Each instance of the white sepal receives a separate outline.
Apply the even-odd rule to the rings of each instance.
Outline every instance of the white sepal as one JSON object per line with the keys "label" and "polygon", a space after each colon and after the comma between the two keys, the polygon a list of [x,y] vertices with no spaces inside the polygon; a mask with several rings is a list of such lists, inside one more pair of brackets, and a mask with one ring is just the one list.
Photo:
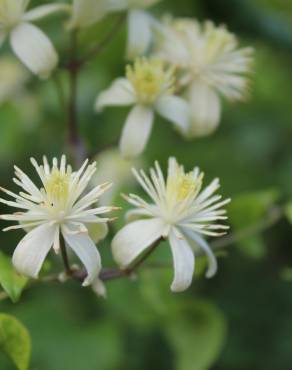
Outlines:
{"label": "white sepal", "polygon": [[41,78],[48,78],[53,70],[57,66],[58,60],[58,56],[51,42],[45,34],[40,29],[29,23],[22,23],[15,27],[12,31],[10,36],[10,40],[13,51],[26,66],[30,70]]}
{"label": "white sepal", "polygon": [[145,106],[140,105],[136,105],[131,111],[128,116],[122,133],[120,144],[120,149],[123,157],[129,159],[133,158],[139,155],[143,152],[146,145],[149,139],[152,129],[154,118],[154,113],[152,109]]}
{"label": "white sepal", "polygon": [[190,111],[190,107],[188,103],[183,99],[177,96],[171,95],[163,96],[157,101],[156,105],[156,109],[159,114],[166,119],[173,123],[182,133],[186,133],[190,125],[191,116]]}
{"label": "white sepal", "polygon": [[144,251],[149,247],[162,236],[164,225],[162,220],[154,218],[147,220],[141,220],[133,222],[127,225],[118,232],[114,238],[112,242],[112,250],[113,256],[116,262],[123,268],[128,266]]}
{"label": "white sepal", "polygon": [[189,133],[190,137],[197,137],[206,136],[212,133],[217,127],[220,121],[221,115],[221,104],[220,99],[218,95],[213,88],[209,87],[206,83],[199,81],[194,81],[190,87],[189,94],[189,99],[191,110],[191,125]]}
{"label": "white sepal", "polygon": [[195,258],[194,253],[186,240],[178,236],[174,231],[170,231],[169,240],[173,257],[174,269],[174,279],[171,286],[171,290],[174,292],[181,292],[187,289],[191,284],[193,276],[195,265]]}
{"label": "white sepal", "polygon": [[68,24],[68,29],[74,29],[90,27],[99,21],[110,11],[110,7],[107,0],[74,0],[73,2],[72,17]]}
{"label": "white sepal", "polygon": [[101,270],[101,258],[96,246],[87,233],[79,232],[77,234],[75,229],[62,226],[62,233],[64,237],[67,246],[72,249],[81,261],[85,267],[88,275],[87,276],[83,283],[83,286],[91,285],[98,276]]}
{"label": "white sepal", "polygon": [[144,54],[145,54],[151,43],[152,38],[151,21],[152,23],[151,17],[148,13],[142,10],[134,9],[129,11],[128,18],[128,34],[127,59],[133,59]]}
{"label": "white sepal", "polygon": [[185,232],[187,233],[187,235],[189,238],[189,240],[195,242],[198,246],[202,248],[206,255],[208,259],[209,265],[209,267],[206,273],[206,277],[209,278],[213,277],[216,273],[218,268],[217,260],[211,248],[208,244],[198,233],[189,230]]}
{"label": "white sepal", "polygon": [[42,225],[35,228],[31,231],[20,241],[15,250],[12,259],[13,264],[18,272],[29,277],[33,278],[37,278],[40,270],[45,259],[48,253],[54,242],[55,231],[57,226],[52,226],[51,223],[46,223]]}
{"label": "white sepal", "polygon": [[136,101],[136,99],[133,88],[130,82],[125,78],[118,78],[113,82],[109,88],[100,93],[96,101],[95,108],[97,111],[101,111],[104,108],[108,106],[126,106],[134,104]]}
{"label": "white sepal", "polygon": [[71,6],[68,4],[49,4],[45,5],[42,5],[35,8],[27,12],[22,16],[22,20],[25,22],[29,22],[41,19],[57,12],[62,12],[64,11],[69,13],[71,10]]}

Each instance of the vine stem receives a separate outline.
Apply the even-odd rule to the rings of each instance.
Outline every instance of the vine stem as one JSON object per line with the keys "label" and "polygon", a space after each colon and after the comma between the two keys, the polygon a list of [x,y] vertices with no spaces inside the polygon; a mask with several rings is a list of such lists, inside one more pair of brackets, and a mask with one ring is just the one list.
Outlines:
{"label": "vine stem", "polygon": [[79,74],[85,64],[95,57],[100,54],[117,33],[122,26],[126,18],[125,14],[122,15],[118,16],[113,26],[99,42],[96,46],[91,49],[87,54],[79,59],[77,54],[78,44],[78,35],[77,31],[72,31],[71,36],[70,58],[67,64],[63,64],[63,68],[67,70],[69,74],[69,87],[70,93],[67,111],[68,113],[68,133],[69,131],[68,139],[71,150],[71,154],[77,167],[80,166],[88,154],[84,144],[79,134],[78,125],[77,98],[78,100],[78,80]]}
{"label": "vine stem", "polygon": [[[132,274],[138,270],[141,266],[156,249],[163,240],[163,238],[159,238],[156,242],[155,241],[142,256],[142,257],[137,260],[133,265],[125,269],[105,269],[101,272],[99,276],[100,280],[104,281],[109,281],[131,276]],[[71,277],[79,281],[83,281],[86,277],[87,275],[85,271],[70,271],[70,273]]]}
{"label": "vine stem", "polygon": [[118,16],[112,27],[98,43],[84,56],[78,61],[78,64],[79,68],[94,58],[101,53],[108,44],[118,33],[118,32],[123,25],[126,19],[126,14],[123,14]]}
{"label": "vine stem", "polygon": [[68,119],[69,143],[75,163],[77,166],[81,165],[84,160],[86,156],[86,152],[84,144],[80,137],[78,127],[78,114],[77,109],[78,87],[78,80],[80,69],[80,67],[76,61],[77,55],[77,32],[73,31],[71,36],[71,40],[70,61],[67,67],[69,75],[70,93],[68,105]]}
{"label": "vine stem", "polygon": [[69,261],[68,256],[66,249],[65,241],[61,233],[60,234],[60,246],[61,254],[64,265],[65,271],[68,276],[71,276],[72,274],[72,269],[71,269]]}
{"label": "vine stem", "polygon": [[[229,236],[227,236],[211,243],[212,249],[217,249],[229,246],[246,238],[266,230],[275,225],[283,216],[283,209],[279,207],[274,207],[265,218],[258,223],[242,230],[242,231]],[[143,256],[127,269],[123,270],[119,269],[103,269],[100,275],[101,280],[105,282],[131,276],[146,260],[156,249],[162,240],[160,239],[153,244]],[[82,281],[86,278],[86,271],[75,271],[70,268],[67,255],[67,253],[62,257],[67,275],[75,280]],[[59,273],[54,275],[50,275],[41,279],[39,281],[45,283],[55,281],[59,281]],[[155,263],[147,267],[160,268],[170,267],[171,266],[160,263]],[[1,290],[0,295],[0,301],[7,299],[9,294]],[[27,289],[37,284],[35,281],[26,288]]]}

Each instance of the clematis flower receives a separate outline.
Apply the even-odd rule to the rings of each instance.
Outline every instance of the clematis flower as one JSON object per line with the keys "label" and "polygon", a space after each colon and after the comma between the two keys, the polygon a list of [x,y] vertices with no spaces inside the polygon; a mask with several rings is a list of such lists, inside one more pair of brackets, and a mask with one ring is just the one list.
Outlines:
{"label": "clematis flower", "polygon": [[166,18],[164,25],[160,30],[160,36],[156,46],[156,55],[161,58],[172,63],[177,67],[181,74],[180,83],[186,90],[185,96],[190,103],[192,111],[192,121],[188,134],[191,138],[208,135],[216,129],[220,121],[221,115],[221,96],[230,101],[244,100],[248,92],[248,80],[247,76],[251,71],[253,49],[249,47],[239,49],[237,38],[223,26],[216,27],[212,22],[208,21],[202,24],[192,19],[172,19]]}
{"label": "clematis flower", "polygon": [[110,87],[99,95],[96,102],[96,110],[100,111],[107,106],[127,106],[134,105],[127,118],[122,134],[120,145],[121,154],[126,158],[131,158],[137,156],[142,153],[150,137],[154,119],[154,112],[156,112],[166,119],[172,122],[179,130],[184,131],[188,128],[190,115],[188,104],[181,98],[174,95],[174,90],[175,80],[173,67],[166,68],[162,61],[154,59],[150,60],[144,59],[137,59],[133,66],[128,66],[126,72],[127,78],[119,78],[114,81]]}
{"label": "clematis flower", "polygon": [[102,19],[106,14],[110,12],[112,8],[108,0],[73,0],[72,9],[72,16],[68,24],[69,29],[78,29],[89,27],[93,25]]}
{"label": "clematis flower", "polygon": [[214,195],[220,186],[218,178],[214,180],[206,188],[202,189],[203,174],[196,167],[191,173],[185,173],[184,167],[178,164],[175,158],[169,158],[168,175],[166,181],[163,175],[159,163],[155,162],[155,168],[150,170],[150,177],[142,171],[133,170],[136,179],[150,198],[150,204],[139,196],[132,194],[126,197],[127,201],[136,208],[129,213],[128,218],[138,220],[131,222],[119,231],[112,242],[112,250],[114,258],[122,268],[127,268],[142,253],[162,237],[169,241],[173,257],[174,269],[174,278],[170,289],[175,292],[183,291],[190,286],[195,268],[195,255],[200,248],[205,252],[209,260],[209,266],[206,275],[209,279],[217,272],[217,261],[209,245],[205,240],[204,236],[222,236],[228,228],[220,222],[227,219],[226,212],[222,207],[228,203],[231,199],[223,200],[220,195]]}
{"label": "clematis flower", "polygon": [[41,78],[47,78],[58,63],[58,56],[51,42],[48,38],[38,27],[34,26],[31,22],[42,18],[56,12],[70,9],[69,5],[63,4],[54,4],[42,5],[28,11],[27,10],[30,0],[0,0],[0,46],[8,36],[10,44],[14,52],[26,67]]}
{"label": "clematis flower", "polygon": [[135,59],[136,57],[144,55],[149,48],[153,39],[153,31],[156,29],[157,21],[145,10],[162,0],[108,0],[108,6],[111,11],[119,11],[128,10],[128,32],[127,55],[127,59]]}
{"label": "clematis flower", "polygon": [[[101,267],[101,258],[89,231],[89,227],[103,225],[108,222],[110,218],[103,218],[99,216],[115,209],[114,207],[95,207],[98,198],[112,185],[108,184],[98,185],[86,194],[84,192],[96,170],[96,162],[89,165],[87,159],[77,172],[73,172],[70,166],[66,164],[66,157],[62,156],[59,167],[57,158],[54,159],[51,168],[45,156],[42,165],[38,164],[35,159],[30,159],[40,178],[42,185],[40,189],[32,182],[28,176],[17,167],[15,167],[15,176],[14,181],[22,190],[18,195],[8,190],[1,188],[2,191],[15,199],[15,201],[0,200],[4,204],[22,210],[19,212],[0,216],[3,220],[19,222],[17,226],[7,227],[4,231],[20,229],[24,229],[27,233],[17,246],[14,252],[12,260],[16,270],[20,273],[36,279],[47,255],[52,248],[58,254],[60,250],[61,239],[65,241],[66,247],[74,252],[84,265],[87,272],[87,276],[83,283],[84,286],[92,284],[98,277]],[[101,227],[99,232],[103,233],[105,228]],[[99,240],[99,236],[95,234],[94,239]]]}

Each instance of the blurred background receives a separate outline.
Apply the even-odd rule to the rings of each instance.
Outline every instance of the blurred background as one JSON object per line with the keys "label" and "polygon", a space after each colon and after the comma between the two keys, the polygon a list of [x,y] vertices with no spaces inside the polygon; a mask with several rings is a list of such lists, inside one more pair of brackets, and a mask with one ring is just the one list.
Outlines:
{"label": "blurred background", "polygon": [[[198,164],[206,174],[206,182],[217,176],[221,179],[223,195],[234,198],[229,210],[233,238],[227,240],[229,247],[218,252],[219,272],[212,280],[206,280],[202,274],[205,263],[204,258],[198,262],[196,278],[191,288],[183,294],[173,295],[169,289],[172,276],[171,268],[154,268],[146,264],[136,280],[115,281],[108,284],[108,298],[104,300],[95,296],[90,289],[85,289],[72,282],[63,285],[55,283],[38,285],[24,292],[20,303],[0,302],[0,310],[16,316],[29,329],[32,339],[32,351],[31,370],[208,370],[290,370],[292,365],[292,252],[292,228],[287,219],[281,216],[281,207],[292,198],[292,3],[288,0],[166,0],[152,10],[158,15],[167,12],[177,16],[196,17],[201,20],[212,19],[218,24],[225,24],[238,35],[242,46],[251,45],[256,49],[256,60],[249,101],[234,105],[226,104],[221,125],[213,135],[206,138],[187,142],[180,138],[166,122],[157,118],[150,143],[141,161],[146,169],[157,158],[165,170],[169,155],[174,155],[189,169]],[[1,185],[12,190],[13,164],[17,165],[36,178],[29,163],[30,155],[40,159],[44,152],[49,158],[64,152],[65,115],[60,107],[53,80],[40,82],[17,69],[10,76],[24,79],[23,88],[0,105],[0,167]],[[110,109],[99,115],[94,115],[92,107],[97,93],[116,77],[123,75],[125,64],[124,55],[126,34],[125,30],[119,33],[98,59],[88,65],[80,81],[79,107],[80,131],[91,152],[95,153],[117,143],[128,109]],[[42,22],[42,28],[47,29],[59,50],[65,55],[67,39],[66,33],[60,32],[59,19]],[[110,17],[82,37],[82,52],[110,26]],[[10,255],[23,234],[15,232],[1,235],[1,250]],[[106,266],[114,266],[110,256],[109,239],[123,223],[123,218],[112,227],[109,238],[99,245]],[[168,246],[163,244],[152,257],[152,261],[172,264]],[[0,370],[14,369],[4,356],[0,353]],[[54,272],[62,267],[53,256],[46,268]],[[127,206],[117,195],[113,201],[115,205]],[[0,60],[9,55],[8,48],[2,48]],[[0,82],[7,75],[0,64]],[[130,192],[128,185],[117,190]],[[131,190],[138,191],[133,183]]]}

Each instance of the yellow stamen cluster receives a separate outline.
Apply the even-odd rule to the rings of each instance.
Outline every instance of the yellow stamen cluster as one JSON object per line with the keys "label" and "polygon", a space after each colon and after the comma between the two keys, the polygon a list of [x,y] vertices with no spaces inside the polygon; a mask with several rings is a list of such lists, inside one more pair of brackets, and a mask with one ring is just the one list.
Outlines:
{"label": "yellow stamen cluster", "polygon": [[45,182],[45,190],[46,192],[48,205],[55,207],[61,206],[62,208],[66,204],[69,194],[69,185],[71,173],[70,172],[62,173],[57,168],[53,168],[52,172],[47,178]]}
{"label": "yellow stamen cluster", "polygon": [[178,167],[176,173],[168,175],[167,184],[167,190],[168,198],[174,200],[178,202],[182,201],[190,197],[194,197],[198,194],[201,189],[202,185],[203,173],[198,177],[194,176],[194,172],[185,173],[183,167]]}
{"label": "yellow stamen cluster", "polygon": [[205,37],[207,41],[206,46],[206,52],[205,56],[207,61],[214,61],[220,55],[231,50],[236,47],[237,41],[234,35],[229,32],[224,26],[216,27],[213,23],[209,21],[204,24],[203,33],[203,37]]}
{"label": "yellow stamen cluster", "polygon": [[131,83],[134,89],[138,99],[142,104],[152,104],[161,96],[165,94],[172,94],[174,91],[175,78],[174,75],[174,68],[172,67],[166,69],[164,63],[160,60],[154,59],[148,60],[144,58],[136,60],[133,66],[127,66],[126,70],[126,74],[127,78]]}

